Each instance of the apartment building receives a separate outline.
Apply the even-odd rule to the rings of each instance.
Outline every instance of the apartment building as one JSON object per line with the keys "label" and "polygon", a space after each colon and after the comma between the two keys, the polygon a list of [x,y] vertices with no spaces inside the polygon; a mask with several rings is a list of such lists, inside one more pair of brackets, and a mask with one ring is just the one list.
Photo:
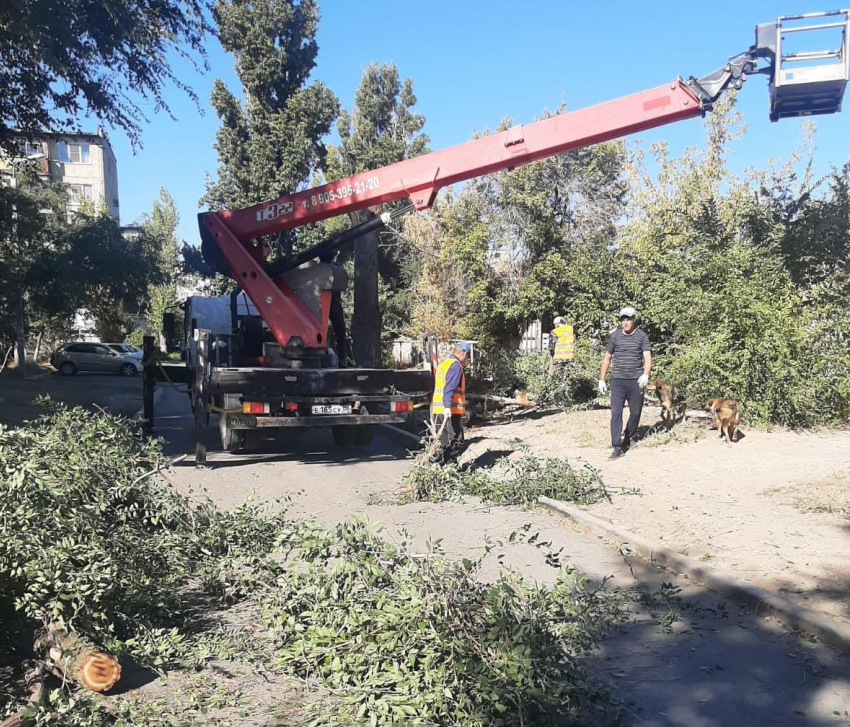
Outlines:
{"label": "apartment building", "polygon": [[67,185],[69,198],[68,209],[71,214],[87,201],[97,206],[104,204],[116,220],[120,222],[120,212],[116,158],[109,142],[101,127],[96,133],[59,133],[49,132],[40,134],[31,140],[22,142],[21,155],[28,157],[43,155],[40,161],[43,172],[53,180]]}

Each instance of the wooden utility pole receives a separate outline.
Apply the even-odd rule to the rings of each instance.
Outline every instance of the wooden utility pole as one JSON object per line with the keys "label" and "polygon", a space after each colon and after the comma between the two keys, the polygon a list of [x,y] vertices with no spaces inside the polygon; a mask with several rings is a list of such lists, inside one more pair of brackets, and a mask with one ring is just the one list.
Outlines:
{"label": "wooden utility pole", "polygon": [[154,394],[156,382],[156,366],[154,342],[153,336],[147,335],[143,337],[143,372],[142,381],[144,429],[149,433],[153,430],[155,416],[154,407]]}

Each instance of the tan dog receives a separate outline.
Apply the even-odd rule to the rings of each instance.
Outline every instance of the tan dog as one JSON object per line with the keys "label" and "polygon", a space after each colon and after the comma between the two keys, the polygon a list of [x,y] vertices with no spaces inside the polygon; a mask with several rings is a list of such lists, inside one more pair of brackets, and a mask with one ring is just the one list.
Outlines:
{"label": "tan dog", "polygon": [[741,419],[741,410],[739,404],[733,400],[718,398],[709,398],[706,403],[706,409],[714,415],[714,420],[713,425],[718,431],[722,437],[725,436],[727,444],[731,445],[733,440],[737,441],[737,431],[739,427]]}
{"label": "tan dog", "polygon": [[649,381],[644,391],[655,391],[662,408],[661,413],[661,417],[664,424],[667,429],[671,429],[676,420],[677,408],[674,401],[675,389],[675,385],[668,384],[660,380]]}

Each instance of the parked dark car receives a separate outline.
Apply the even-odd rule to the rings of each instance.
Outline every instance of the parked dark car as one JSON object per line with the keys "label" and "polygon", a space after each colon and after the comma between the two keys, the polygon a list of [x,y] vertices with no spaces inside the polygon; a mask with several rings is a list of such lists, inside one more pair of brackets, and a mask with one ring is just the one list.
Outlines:
{"label": "parked dark car", "polygon": [[133,376],[142,371],[142,364],[140,358],[133,353],[119,353],[105,344],[85,342],[65,343],[51,358],[51,365],[64,375],[72,375],[80,371],[111,373],[117,373],[126,376]]}

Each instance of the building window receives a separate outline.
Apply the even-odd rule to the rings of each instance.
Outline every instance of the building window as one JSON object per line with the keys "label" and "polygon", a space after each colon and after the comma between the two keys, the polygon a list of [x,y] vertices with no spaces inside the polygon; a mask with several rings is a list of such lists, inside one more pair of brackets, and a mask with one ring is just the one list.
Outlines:
{"label": "building window", "polygon": [[22,156],[26,157],[30,157],[44,153],[43,152],[43,147],[41,142],[21,141],[20,145]]}
{"label": "building window", "polygon": [[91,162],[90,155],[90,144],[80,144],[70,143],[62,141],[58,143],[59,160],[60,162],[76,164],[88,164]]}
{"label": "building window", "polygon": [[68,184],[69,203],[73,205],[79,205],[85,200],[92,200],[92,185],[74,184]]}

